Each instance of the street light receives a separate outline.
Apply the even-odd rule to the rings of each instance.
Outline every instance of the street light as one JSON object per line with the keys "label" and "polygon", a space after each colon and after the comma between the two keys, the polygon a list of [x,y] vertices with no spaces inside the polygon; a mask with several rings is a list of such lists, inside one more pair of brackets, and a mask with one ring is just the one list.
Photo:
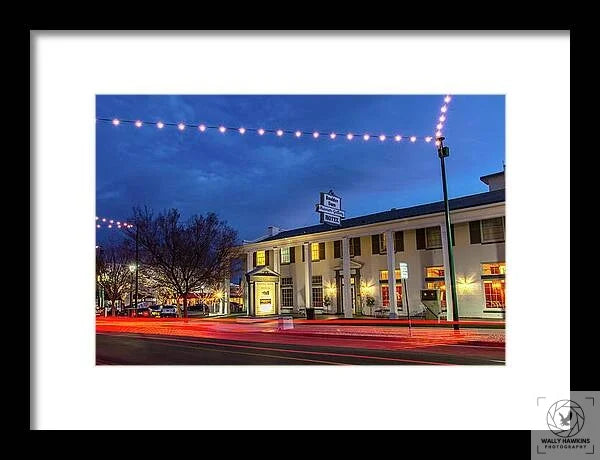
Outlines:
{"label": "street light", "polygon": [[451,232],[451,228],[448,197],[444,158],[449,156],[449,147],[442,145],[446,137],[441,136],[437,138],[438,150],[438,154],[441,164],[441,171],[443,187],[444,197],[447,244],[448,258],[450,269],[451,292],[454,330],[459,330],[458,320],[459,322],[457,297],[456,292],[456,285],[452,245],[453,243]]}
{"label": "street light", "polygon": [[[132,278],[132,285],[133,283],[133,273],[136,269],[136,265],[134,264],[130,264],[129,267],[130,272],[131,270]],[[129,294],[130,300],[130,308],[133,308],[132,303],[133,305],[133,291],[130,287],[130,296]],[[133,316],[134,312],[132,309],[130,315]],[[137,310],[137,305],[135,307]]]}

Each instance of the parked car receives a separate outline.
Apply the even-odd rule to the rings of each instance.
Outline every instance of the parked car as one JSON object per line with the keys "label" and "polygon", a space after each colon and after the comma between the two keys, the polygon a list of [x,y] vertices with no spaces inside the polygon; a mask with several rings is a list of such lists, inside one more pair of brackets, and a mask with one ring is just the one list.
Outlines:
{"label": "parked car", "polygon": [[140,307],[136,309],[136,311],[135,316],[140,317],[149,317],[151,316],[150,309],[149,307]]}
{"label": "parked car", "polygon": [[177,310],[176,306],[172,305],[166,305],[161,308],[161,317],[177,317]]}
{"label": "parked car", "polygon": [[156,317],[160,318],[162,316],[161,311],[161,306],[159,305],[153,305],[148,307],[150,314],[151,317]]}

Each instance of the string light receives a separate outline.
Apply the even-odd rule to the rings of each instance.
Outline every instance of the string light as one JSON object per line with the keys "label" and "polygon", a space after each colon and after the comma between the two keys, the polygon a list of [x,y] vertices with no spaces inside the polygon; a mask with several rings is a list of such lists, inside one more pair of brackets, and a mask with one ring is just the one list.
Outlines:
{"label": "string light", "polygon": [[432,139],[432,138],[433,137],[429,136],[425,138],[425,142],[429,143]]}
{"label": "string light", "polygon": [[[296,138],[300,138],[304,135],[311,135],[315,139],[323,137],[333,140],[341,133],[331,132],[326,136],[323,131],[317,130],[313,131],[291,130],[283,128],[272,129],[262,128],[257,128],[235,127],[220,125],[211,125],[203,123],[196,126],[200,132],[205,132],[211,129],[217,130],[223,134],[230,130],[234,130],[243,135],[249,131],[254,132],[261,136],[271,133],[281,138],[285,133],[293,133]],[[158,129],[162,129],[167,126],[174,126],[180,131],[184,131],[186,127],[192,127],[196,125],[183,122],[173,123],[159,121],[127,120],[115,118],[106,118],[98,117],[97,121],[104,122],[108,122],[116,126],[130,123],[139,129],[145,125],[155,125]],[[350,141],[356,136],[361,136],[366,142],[372,137],[376,137],[382,142],[392,137],[396,142],[400,142],[404,136],[397,134],[388,135],[383,133],[377,136],[372,136],[368,133],[356,134],[349,132],[345,134],[346,139]],[[413,143],[420,139],[428,143],[427,138],[433,136],[416,136],[414,135],[409,137]],[[438,131],[441,129],[442,123],[445,119],[444,111],[447,111],[447,106],[445,105],[439,118]],[[445,101],[450,96],[446,96]]]}
{"label": "string light", "polygon": [[[436,128],[435,136],[436,140],[435,145],[440,147],[441,143],[439,139],[443,136],[442,130],[444,126],[444,122],[446,121],[446,114],[448,110],[448,105],[451,100],[452,99],[450,95],[446,95],[443,100],[445,104],[441,106],[440,111],[441,114],[438,119],[439,123],[437,123]],[[426,137],[426,142],[429,142]]]}
{"label": "string light", "polygon": [[125,228],[129,229],[134,227],[134,225],[130,223],[123,221],[124,222],[118,221],[113,220],[115,219],[101,218],[97,216],[96,215],[95,221],[96,219],[96,228],[102,228],[102,226],[99,222],[107,223],[104,228],[111,228],[109,229],[115,228],[115,224],[116,224],[116,228],[121,229]]}

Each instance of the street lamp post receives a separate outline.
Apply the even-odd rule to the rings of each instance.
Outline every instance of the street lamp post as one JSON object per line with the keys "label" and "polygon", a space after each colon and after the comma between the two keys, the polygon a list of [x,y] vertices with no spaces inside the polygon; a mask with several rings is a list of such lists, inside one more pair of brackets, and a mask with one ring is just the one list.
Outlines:
{"label": "street lamp post", "polygon": [[138,288],[139,266],[139,253],[138,234],[139,234],[137,222],[136,221],[135,229],[136,227],[135,244],[135,307],[137,312],[138,302]]}
{"label": "street lamp post", "polygon": [[456,285],[453,252],[453,244],[450,219],[447,186],[444,157],[449,156],[449,148],[443,145],[444,137],[440,137],[436,139],[439,141],[438,150],[438,155],[440,159],[444,198],[446,228],[447,246],[451,285],[450,288],[451,292],[454,330],[459,330],[459,324],[458,307],[456,291]]}

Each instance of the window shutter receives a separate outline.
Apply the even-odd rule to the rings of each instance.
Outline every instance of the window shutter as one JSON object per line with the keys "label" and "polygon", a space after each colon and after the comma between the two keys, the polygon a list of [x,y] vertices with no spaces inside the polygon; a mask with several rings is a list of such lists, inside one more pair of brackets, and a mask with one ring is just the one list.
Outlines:
{"label": "window shutter", "polygon": [[269,264],[269,253],[272,251],[268,250],[265,250],[265,265],[268,266]]}
{"label": "window shutter", "polygon": [[325,260],[325,244],[326,243],[323,242],[319,243],[319,260]]}
{"label": "window shutter", "polygon": [[[305,254],[304,247],[306,246],[302,245],[300,246],[302,257],[302,262],[305,262]],[[310,246],[308,246],[308,250],[310,250]]]}
{"label": "window shutter", "polygon": [[451,230],[452,246],[455,246],[456,244],[454,229],[454,224],[451,224]]}
{"label": "window shutter", "polygon": [[253,254],[253,267],[256,267],[257,261],[257,254],[255,251]]}
{"label": "window shutter", "polygon": [[356,256],[360,256],[361,254],[361,242],[360,237],[355,237],[354,239],[353,237],[354,251],[354,255]]}
{"label": "window shutter", "polygon": [[290,263],[295,263],[295,247],[291,246],[293,247],[290,247]]}
{"label": "window shutter", "polygon": [[470,243],[473,244],[480,244],[481,242],[481,237],[480,222],[478,219],[477,221],[473,221],[469,222],[470,239]]}
{"label": "window shutter", "polygon": [[416,241],[417,249],[426,249],[426,240],[425,229],[423,228],[421,229],[417,229],[416,232]]}
{"label": "window shutter", "polygon": [[379,236],[378,234],[376,235],[372,235],[372,254],[380,254],[379,240]]}
{"label": "window shutter", "polygon": [[404,244],[403,231],[396,231],[394,234],[394,251],[396,252],[400,252],[404,251]]}
{"label": "window shutter", "polygon": [[340,258],[341,256],[341,241],[339,240],[335,241],[334,242],[334,258]]}

